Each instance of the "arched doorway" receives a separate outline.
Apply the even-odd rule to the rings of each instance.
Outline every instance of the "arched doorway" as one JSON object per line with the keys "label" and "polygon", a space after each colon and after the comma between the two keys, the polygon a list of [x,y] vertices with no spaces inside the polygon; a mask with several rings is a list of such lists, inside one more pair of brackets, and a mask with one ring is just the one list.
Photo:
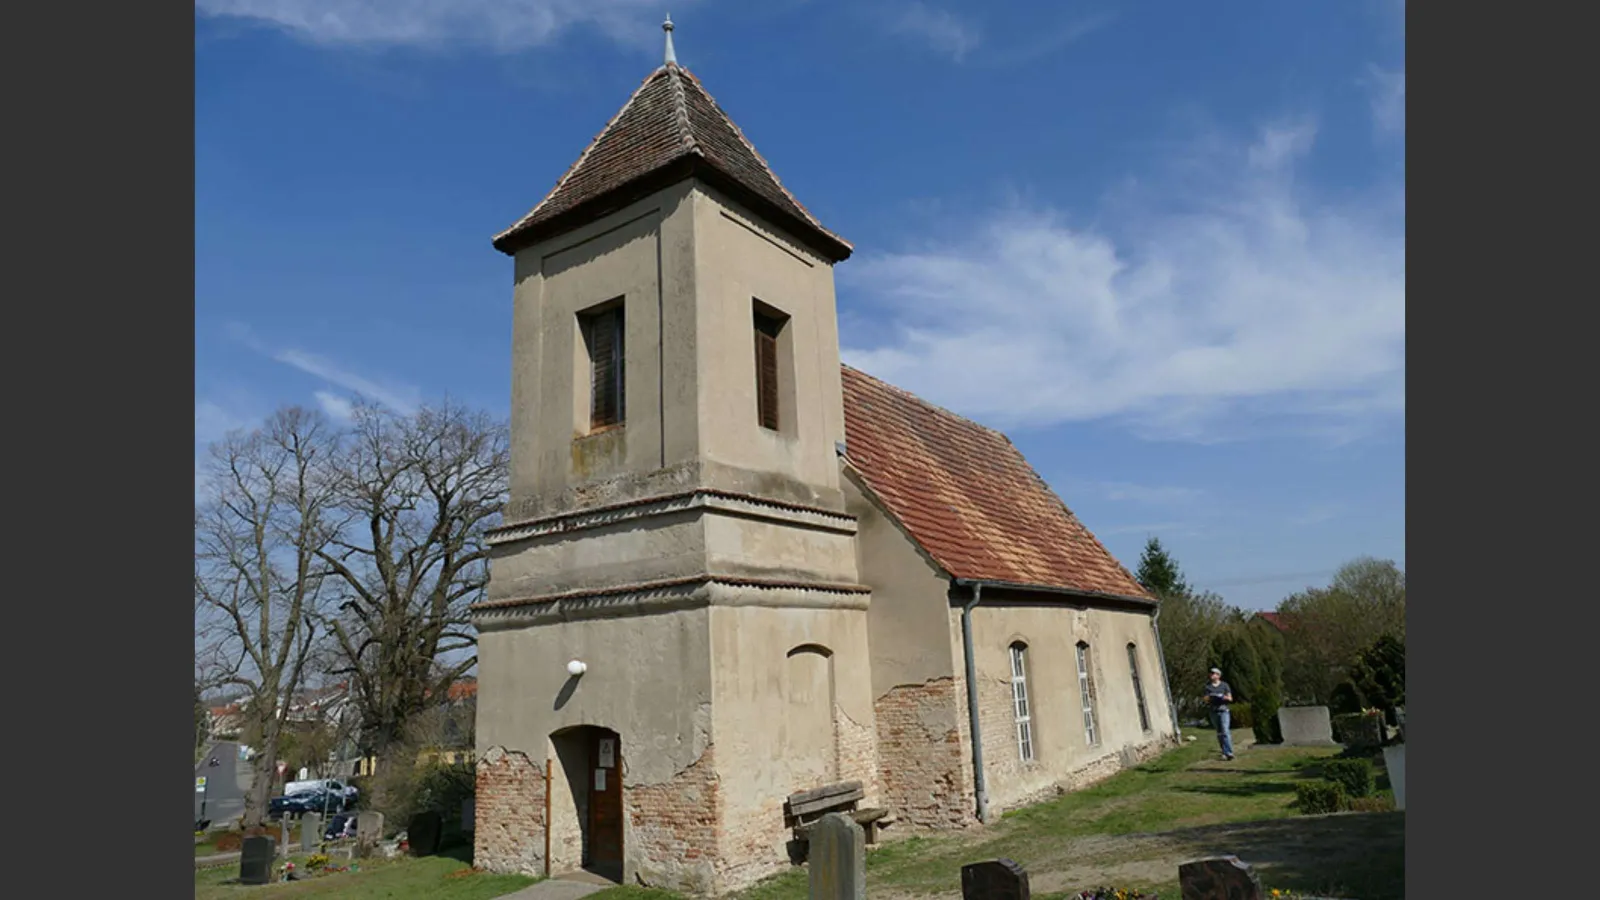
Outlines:
{"label": "arched doorway", "polygon": [[581,869],[619,883],[623,877],[624,842],[623,759],[620,736],[612,730],[596,726],[576,726],[555,732],[550,739],[555,763],[551,789],[551,873]]}

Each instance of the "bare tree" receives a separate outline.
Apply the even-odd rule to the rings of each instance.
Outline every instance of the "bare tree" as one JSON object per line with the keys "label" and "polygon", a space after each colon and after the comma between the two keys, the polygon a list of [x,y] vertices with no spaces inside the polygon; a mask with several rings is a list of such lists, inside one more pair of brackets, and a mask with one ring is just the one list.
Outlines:
{"label": "bare tree", "polygon": [[257,825],[265,818],[280,740],[289,712],[289,702],[299,687],[318,635],[326,572],[318,555],[328,534],[333,487],[320,469],[335,449],[335,438],[322,415],[296,407],[275,412],[258,431],[232,434],[212,447],[207,466],[206,494],[197,502],[195,574],[197,676],[210,685],[243,689],[244,732],[256,745],[251,788],[246,798],[244,825]]}
{"label": "bare tree", "polygon": [[480,595],[489,578],[484,533],[497,521],[506,496],[510,441],[505,423],[448,403],[402,416],[368,404],[357,408],[350,435],[334,467],[339,503],[349,517],[348,524],[320,553],[341,582],[341,613],[331,624],[361,716],[363,750],[385,763],[407,743],[409,720],[447,694],[448,686],[476,664],[476,636],[467,609]]}

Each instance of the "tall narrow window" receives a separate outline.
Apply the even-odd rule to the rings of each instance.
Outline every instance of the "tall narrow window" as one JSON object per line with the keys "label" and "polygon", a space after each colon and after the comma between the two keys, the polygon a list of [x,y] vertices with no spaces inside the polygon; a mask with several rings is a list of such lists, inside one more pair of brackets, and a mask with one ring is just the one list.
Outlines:
{"label": "tall narrow window", "polygon": [[754,306],[754,330],[756,387],[758,422],[764,428],[775,431],[780,429],[779,389],[780,371],[780,338],[787,319],[781,314],[757,301]]}
{"label": "tall narrow window", "polygon": [[1083,718],[1087,743],[1092,746],[1098,744],[1094,705],[1094,690],[1090,672],[1089,645],[1080,641],[1076,648],[1078,674]]}
{"label": "tall narrow window", "polygon": [[1148,732],[1151,728],[1146,702],[1139,671],[1137,656],[1137,649],[1135,643],[1129,643],[1127,647],[1128,659],[1134,692],[1142,730]]}
{"label": "tall narrow window", "polygon": [[1031,717],[1028,696],[1026,666],[1026,645],[1020,642],[1011,645],[1010,652],[1012,676],[1011,680],[1014,708],[1014,716],[1017,742],[1020,758],[1024,761],[1031,761],[1034,757],[1031,730]]}
{"label": "tall narrow window", "polygon": [[590,430],[621,424],[625,419],[624,372],[625,351],[624,342],[624,308],[620,302],[599,311],[583,315],[581,321],[584,340],[589,354],[590,370]]}

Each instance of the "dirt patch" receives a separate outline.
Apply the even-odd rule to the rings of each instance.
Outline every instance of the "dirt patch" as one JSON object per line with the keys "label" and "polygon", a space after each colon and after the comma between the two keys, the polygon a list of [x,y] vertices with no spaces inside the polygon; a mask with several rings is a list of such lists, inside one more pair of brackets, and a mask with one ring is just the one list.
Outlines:
{"label": "dirt patch", "polygon": [[1303,817],[1201,827],[1153,835],[1099,836],[1063,842],[1057,852],[1029,863],[1031,888],[1037,893],[1070,892],[1102,885],[1166,886],[1175,882],[1180,864],[1205,856],[1234,855],[1252,864],[1268,885],[1337,896],[1356,896],[1366,900],[1403,897],[1404,814],[1374,813]]}
{"label": "dirt patch", "polygon": [[[1100,885],[1174,888],[1180,864],[1210,855],[1235,855],[1252,864],[1268,886],[1321,894],[1375,900],[1403,897],[1404,814],[1389,812],[1306,816],[1198,827],[1157,834],[1097,835],[1043,842],[1029,847],[1029,859],[1019,860],[1029,871],[1031,891],[1036,895],[1070,893]],[[946,880],[949,890],[919,890],[908,885],[883,886],[872,891],[885,900],[921,900],[960,897],[959,881]],[[963,835],[962,843],[976,850],[985,835],[980,831]]]}

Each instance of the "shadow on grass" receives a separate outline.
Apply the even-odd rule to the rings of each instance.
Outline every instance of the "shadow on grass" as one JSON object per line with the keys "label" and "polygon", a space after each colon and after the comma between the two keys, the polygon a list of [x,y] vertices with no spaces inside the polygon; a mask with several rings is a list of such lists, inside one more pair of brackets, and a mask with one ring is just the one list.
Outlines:
{"label": "shadow on grass", "polygon": [[1197,785],[1176,787],[1175,790],[1183,792],[1240,797],[1247,797],[1271,794],[1286,794],[1295,792],[1296,787],[1293,783],[1269,781],[1257,781],[1240,784],[1228,785]]}
{"label": "shadow on grass", "polygon": [[446,858],[472,865],[474,857],[474,850],[472,842],[452,842],[446,846],[442,846],[435,855],[442,858]]}
{"label": "shadow on grass", "polygon": [[1299,817],[1187,829],[1166,833],[1165,837],[1181,845],[1191,858],[1216,855],[1234,855],[1253,865],[1267,869],[1262,876],[1266,886],[1325,896],[1359,897],[1363,900],[1397,900],[1404,897],[1404,812],[1382,812]]}

